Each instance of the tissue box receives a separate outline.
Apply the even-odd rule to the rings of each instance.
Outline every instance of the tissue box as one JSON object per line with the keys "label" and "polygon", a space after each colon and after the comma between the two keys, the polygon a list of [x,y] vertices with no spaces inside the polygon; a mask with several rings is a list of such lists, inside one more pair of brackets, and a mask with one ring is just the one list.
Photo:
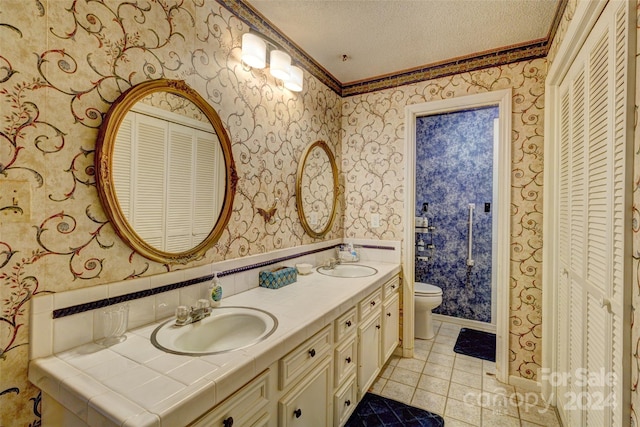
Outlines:
{"label": "tissue box", "polygon": [[291,267],[278,267],[270,270],[264,270],[259,272],[259,286],[272,289],[277,289],[297,281],[297,272],[295,268]]}

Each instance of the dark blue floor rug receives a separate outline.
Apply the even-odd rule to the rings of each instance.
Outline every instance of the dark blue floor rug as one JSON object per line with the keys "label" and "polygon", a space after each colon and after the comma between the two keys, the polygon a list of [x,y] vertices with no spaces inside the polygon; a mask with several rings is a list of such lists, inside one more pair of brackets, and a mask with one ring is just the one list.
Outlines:
{"label": "dark blue floor rug", "polygon": [[424,410],[390,399],[371,393],[366,393],[354,412],[350,417],[344,427],[405,427],[409,426],[422,427],[444,427],[444,421],[442,417]]}
{"label": "dark blue floor rug", "polygon": [[454,352],[465,355],[478,358],[489,361],[495,362],[496,346],[496,334],[465,328],[461,328],[458,338],[454,347]]}

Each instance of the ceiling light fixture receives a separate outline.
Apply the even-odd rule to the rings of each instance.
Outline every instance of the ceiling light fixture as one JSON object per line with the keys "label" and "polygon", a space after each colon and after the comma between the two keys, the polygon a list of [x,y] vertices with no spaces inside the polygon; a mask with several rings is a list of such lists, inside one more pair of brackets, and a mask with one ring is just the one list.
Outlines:
{"label": "ceiling light fixture", "polygon": [[242,38],[242,53],[241,58],[243,62],[253,68],[262,69],[266,67],[266,49],[267,47],[266,42],[256,35],[251,33],[245,33]]}
{"label": "ceiling light fixture", "polygon": [[282,81],[285,87],[292,91],[298,92],[302,91],[303,87],[304,74],[302,68],[291,65],[291,56],[283,50],[271,40],[261,37],[251,32],[242,35],[242,48],[241,59],[243,63],[253,68],[262,69],[266,67],[266,58],[268,49],[270,49],[269,60],[270,74],[274,77]]}

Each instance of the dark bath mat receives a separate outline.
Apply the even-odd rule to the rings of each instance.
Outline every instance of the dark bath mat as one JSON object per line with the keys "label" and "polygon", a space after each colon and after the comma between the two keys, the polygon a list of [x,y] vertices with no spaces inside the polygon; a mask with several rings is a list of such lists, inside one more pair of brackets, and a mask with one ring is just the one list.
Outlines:
{"label": "dark bath mat", "polygon": [[465,328],[461,328],[458,338],[454,347],[454,352],[465,355],[478,358],[489,361],[495,362],[496,346],[496,334]]}
{"label": "dark bath mat", "polygon": [[366,393],[354,412],[350,417],[344,427],[404,427],[408,426],[423,427],[444,427],[444,421],[442,417],[424,410],[390,399],[371,393]]}

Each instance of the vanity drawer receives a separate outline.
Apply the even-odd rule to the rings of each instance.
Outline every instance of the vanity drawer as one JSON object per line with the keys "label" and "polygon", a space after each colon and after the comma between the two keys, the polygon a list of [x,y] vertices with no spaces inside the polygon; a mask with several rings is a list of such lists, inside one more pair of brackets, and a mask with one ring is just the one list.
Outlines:
{"label": "vanity drawer", "polygon": [[357,364],[357,341],[355,333],[343,343],[334,349],[334,355],[335,383],[337,387],[348,377],[355,372]]}
{"label": "vanity drawer", "polygon": [[268,395],[268,380],[270,371],[267,370],[253,380],[202,417],[189,426],[194,427],[205,427],[218,426],[222,427],[233,424],[237,426],[242,425],[258,426],[265,424],[258,421],[270,418],[267,413]]}
{"label": "vanity drawer", "polygon": [[399,292],[400,284],[400,280],[399,276],[396,276],[390,280],[386,283],[384,284],[383,289],[383,298],[385,301],[387,300]]}
{"label": "vanity drawer", "polygon": [[340,340],[351,333],[355,333],[357,330],[357,316],[355,307],[344,314],[335,320],[335,343],[340,342]]}
{"label": "vanity drawer", "polygon": [[361,321],[367,317],[371,313],[377,312],[381,309],[382,297],[381,289],[378,289],[371,294],[367,297],[362,300],[359,304],[359,320]]}
{"label": "vanity drawer", "polygon": [[348,380],[334,395],[334,426],[343,426],[355,409],[358,403],[357,398],[356,376],[352,375]]}
{"label": "vanity drawer", "polygon": [[332,327],[330,324],[285,356],[279,362],[279,388],[283,389],[294,382],[300,377],[314,367],[316,363],[323,359],[324,355],[330,355],[332,348]]}

